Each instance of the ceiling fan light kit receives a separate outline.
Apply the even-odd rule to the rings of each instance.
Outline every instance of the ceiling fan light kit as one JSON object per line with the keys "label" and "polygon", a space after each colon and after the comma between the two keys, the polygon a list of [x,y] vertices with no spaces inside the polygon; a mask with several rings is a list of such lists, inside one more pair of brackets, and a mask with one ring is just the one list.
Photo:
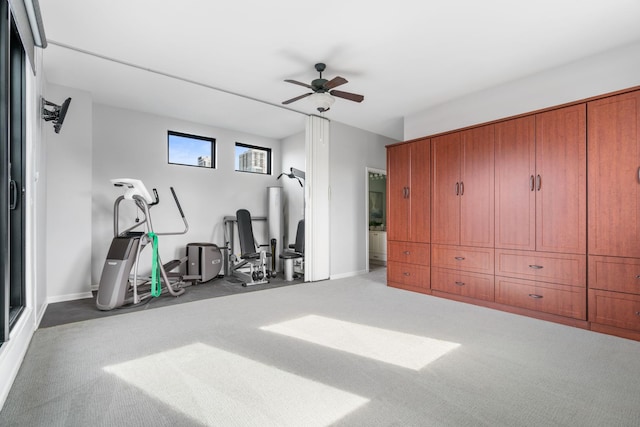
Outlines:
{"label": "ceiling fan light kit", "polygon": [[322,113],[323,112],[328,111],[335,101],[335,98],[328,93],[325,92],[321,93],[314,93],[308,98],[317,110]]}
{"label": "ceiling fan light kit", "polygon": [[330,80],[324,79],[321,74],[327,66],[323,63],[316,63],[315,68],[319,73],[319,78],[314,80],[309,84],[304,83],[293,80],[284,80],[286,82],[302,86],[312,90],[311,92],[292,98],[283,102],[284,105],[291,103],[303,98],[310,97],[309,99],[317,110],[322,113],[329,110],[335,101],[334,97],[338,97],[356,102],[362,102],[365,96],[352,93],[331,89],[349,82],[344,78],[338,76]]}

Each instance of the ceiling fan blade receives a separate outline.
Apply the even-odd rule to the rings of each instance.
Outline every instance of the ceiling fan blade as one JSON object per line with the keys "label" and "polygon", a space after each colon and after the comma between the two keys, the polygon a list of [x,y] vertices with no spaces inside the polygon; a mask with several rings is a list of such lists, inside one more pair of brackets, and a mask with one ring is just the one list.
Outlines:
{"label": "ceiling fan blade", "polygon": [[293,80],[283,80],[286,82],[295,84],[306,87],[310,89],[314,89],[313,88],[311,85],[304,83]]}
{"label": "ceiling fan blade", "polygon": [[347,92],[337,90],[333,90],[329,92],[331,95],[349,100],[356,102],[362,102],[365,96],[361,95]]}
{"label": "ceiling fan blade", "polygon": [[311,93],[308,93],[301,95],[291,99],[282,102],[282,104],[289,104],[296,101],[309,96],[313,94]]}
{"label": "ceiling fan blade", "polygon": [[324,84],[324,88],[328,90],[336,87],[343,84],[347,83],[348,81],[342,77],[338,76]]}

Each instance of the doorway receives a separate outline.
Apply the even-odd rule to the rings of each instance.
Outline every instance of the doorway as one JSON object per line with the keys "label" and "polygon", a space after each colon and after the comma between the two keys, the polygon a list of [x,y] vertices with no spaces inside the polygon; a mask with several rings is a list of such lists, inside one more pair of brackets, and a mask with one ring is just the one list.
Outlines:
{"label": "doorway", "polygon": [[387,197],[386,180],[386,171],[381,169],[365,167],[365,211],[366,215],[365,222],[365,249],[366,256],[365,265],[366,271],[379,268],[385,268],[387,263],[387,224],[386,220],[387,216],[386,195]]}

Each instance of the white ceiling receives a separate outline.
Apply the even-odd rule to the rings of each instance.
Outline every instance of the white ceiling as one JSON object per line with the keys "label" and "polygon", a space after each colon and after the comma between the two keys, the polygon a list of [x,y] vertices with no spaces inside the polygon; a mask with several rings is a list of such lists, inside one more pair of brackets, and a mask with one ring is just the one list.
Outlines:
{"label": "white ceiling", "polygon": [[323,77],[330,79],[339,75],[350,81],[338,89],[365,95],[361,104],[339,98],[325,117],[399,140],[403,139],[403,117],[468,94],[640,40],[640,0],[540,0],[527,2],[508,0],[401,0],[391,1],[361,0],[278,0],[274,1],[254,0],[215,1],[201,0],[39,0],[49,46],[44,51],[45,76],[49,82],[92,92],[94,102],[149,112],[280,139],[304,130],[304,115],[315,111],[305,98],[282,109],[281,102],[307,92],[306,88],[282,81],[288,78],[308,83],[318,76],[313,65],[322,61],[328,65]]}

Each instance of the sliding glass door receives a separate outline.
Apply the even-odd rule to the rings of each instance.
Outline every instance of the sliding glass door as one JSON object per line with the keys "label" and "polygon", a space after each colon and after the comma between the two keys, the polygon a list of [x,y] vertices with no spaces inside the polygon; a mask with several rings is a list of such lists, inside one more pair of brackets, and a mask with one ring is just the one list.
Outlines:
{"label": "sliding glass door", "polygon": [[8,340],[11,328],[19,317],[25,305],[25,220],[24,197],[25,193],[26,125],[26,71],[25,52],[15,24],[9,12],[7,2],[2,0],[0,4],[0,175],[0,331],[0,345]]}

